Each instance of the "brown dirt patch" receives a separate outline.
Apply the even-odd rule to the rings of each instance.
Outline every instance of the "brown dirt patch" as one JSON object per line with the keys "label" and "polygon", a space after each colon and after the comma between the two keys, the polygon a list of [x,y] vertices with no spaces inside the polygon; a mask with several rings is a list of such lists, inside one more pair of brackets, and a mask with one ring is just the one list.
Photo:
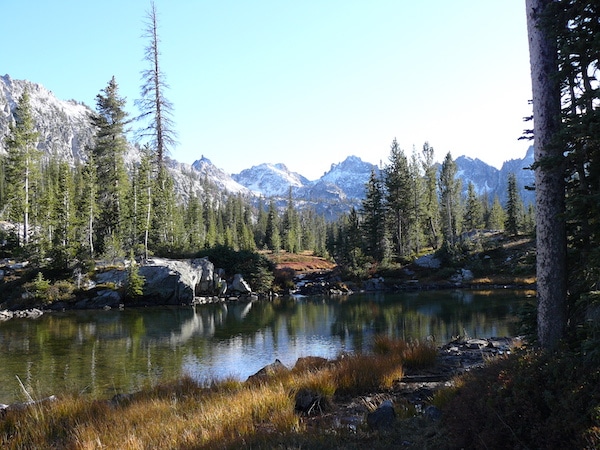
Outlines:
{"label": "brown dirt patch", "polygon": [[297,272],[306,272],[325,271],[332,270],[336,267],[335,263],[325,258],[316,256],[310,252],[304,252],[297,254],[281,251],[277,253],[269,252],[265,253],[265,256],[275,264],[277,269],[289,268]]}

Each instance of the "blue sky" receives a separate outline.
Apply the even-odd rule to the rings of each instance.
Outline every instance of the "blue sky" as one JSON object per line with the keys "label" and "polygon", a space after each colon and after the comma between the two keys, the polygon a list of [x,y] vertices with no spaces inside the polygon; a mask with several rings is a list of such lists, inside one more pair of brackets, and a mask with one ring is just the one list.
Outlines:
{"label": "blue sky", "polygon": [[[455,158],[463,154],[499,167],[504,160],[523,157],[530,143],[516,140],[527,126],[522,119],[531,113],[531,93],[524,2],[511,0],[434,0],[417,2],[406,0],[169,0],[157,0],[163,70],[170,86],[165,95],[172,101],[179,145],[170,152],[173,158],[190,164],[203,155],[230,174],[256,164],[281,162],[312,180],[351,154],[376,164],[387,161],[392,140],[396,138],[407,154],[427,141],[435,148],[437,161],[450,151]],[[138,114],[133,103],[140,95],[140,72],[148,66],[142,59],[146,42],[142,37],[149,0],[105,0],[96,3],[77,0],[0,0],[3,19],[0,73],[42,84],[62,99],[75,99],[95,108],[95,97],[114,75],[131,116]]]}

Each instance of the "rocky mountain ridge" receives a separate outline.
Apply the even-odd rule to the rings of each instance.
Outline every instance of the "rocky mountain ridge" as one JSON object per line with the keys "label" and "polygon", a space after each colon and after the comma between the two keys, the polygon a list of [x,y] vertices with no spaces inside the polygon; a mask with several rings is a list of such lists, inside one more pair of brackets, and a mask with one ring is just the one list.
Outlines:
{"label": "rocky mountain ridge", "polygon": [[[317,180],[309,180],[300,174],[291,171],[283,164],[262,164],[232,175],[217,167],[207,158],[203,156],[191,165],[168,159],[167,163],[174,180],[175,187],[183,202],[193,196],[219,198],[230,194],[241,195],[256,201],[260,198],[272,199],[280,206],[285,206],[290,192],[299,208],[311,208],[328,219],[334,219],[351,208],[360,206],[371,171],[379,172],[379,166],[363,161],[358,156],[350,156],[341,162],[332,164],[330,170]],[[22,80],[14,80],[8,75],[0,76],[0,153],[5,153],[4,138],[8,133],[14,109],[25,87],[29,90],[35,126],[40,135],[38,147],[47,158],[58,158],[73,163],[87,159],[86,150],[93,145],[94,131],[90,118],[93,111],[82,103],[71,100],[65,101],[57,99],[53,93],[40,84]],[[520,170],[533,164],[533,151],[531,147],[523,159],[507,161],[499,170],[479,160],[460,156],[455,160],[458,167],[458,177],[462,179],[465,192],[469,181],[473,182],[478,194],[487,194],[491,202],[496,194],[503,202],[506,197],[508,173],[516,173],[519,188],[526,203],[533,202],[533,193],[523,188],[533,184],[533,171]],[[125,159],[129,168],[139,160],[139,150],[132,144]]]}

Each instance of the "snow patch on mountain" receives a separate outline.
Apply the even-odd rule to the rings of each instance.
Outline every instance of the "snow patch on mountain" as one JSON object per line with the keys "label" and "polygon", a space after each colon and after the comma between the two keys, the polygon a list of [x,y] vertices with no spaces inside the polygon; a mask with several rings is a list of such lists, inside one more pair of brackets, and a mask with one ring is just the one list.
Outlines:
{"label": "snow patch on mountain", "polygon": [[288,194],[290,188],[300,188],[310,183],[308,179],[297,173],[291,171],[283,164],[272,164],[264,163],[244,170],[238,174],[231,175],[233,179],[258,195],[263,195],[267,197],[278,196],[284,196]]}
{"label": "snow patch on mountain", "polygon": [[209,180],[221,190],[229,192],[229,193],[250,195],[251,191],[246,187],[237,182],[229,175],[221,169],[216,167],[208,158],[202,156],[201,159],[195,161],[190,167],[207,180]]}
{"label": "snow patch on mountain", "polygon": [[379,176],[379,168],[375,165],[364,161],[360,158],[356,156],[349,156],[343,161],[337,164],[332,164],[330,170],[321,177],[320,181],[332,184],[337,186],[344,192],[347,197],[352,198],[363,199],[365,195],[365,186],[369,179],[372,172]]}

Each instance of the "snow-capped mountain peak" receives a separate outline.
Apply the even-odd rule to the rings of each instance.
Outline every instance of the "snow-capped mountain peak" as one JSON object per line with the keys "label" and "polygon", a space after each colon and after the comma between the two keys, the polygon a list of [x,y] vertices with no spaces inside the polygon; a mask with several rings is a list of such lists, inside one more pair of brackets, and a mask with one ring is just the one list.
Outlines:
{"label": "snow-capped mountain peak", "polygon": [[296,189],[310,184],[309,180],[298,173],[292,172],[282,163],[274,164],[264,163],[244,170],[238,174],[232,175],[232,178],[254,192],[268,197],[277,196],[284,196],[288,194],[290,188]]}

